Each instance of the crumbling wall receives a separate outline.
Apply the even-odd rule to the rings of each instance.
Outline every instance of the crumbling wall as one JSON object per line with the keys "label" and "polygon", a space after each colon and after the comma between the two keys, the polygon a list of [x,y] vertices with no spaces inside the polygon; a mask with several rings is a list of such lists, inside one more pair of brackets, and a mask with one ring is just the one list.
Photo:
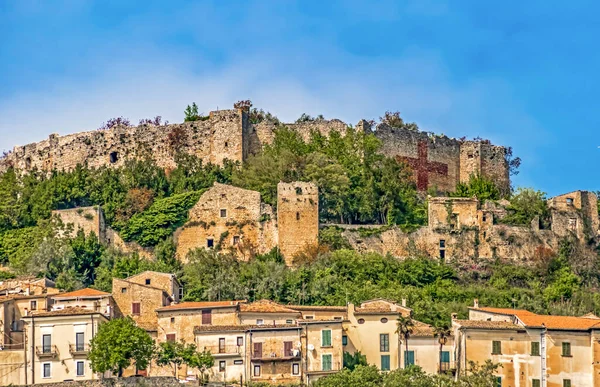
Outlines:
{"label": "crumbling wall", "polygon": [[280,251],[284,257],[288,265],[292,265],[293,257],[304,249],[310,246],[316,246],[318,243],[318,231],[319,227],[318,208],[319,197],[317,185],[311,183],[299,182],[287,183],[279,182],[278,187],[277,218],[278,226],[278,239]]}
{"label": "crumbling wall", "polygon": [[431,229],[445,228],[456,229],[463,227],[473,227],[478,225],[478,211],[477,213],[478,200],[473,198],[430,197],[428,201],[428,224]]}
{"label": "crumbling wall", "polygon": [[65,226],[71,225],[73,228],[73,237],[77,233],[80,228],[86,235],[89,235],[93,232],[99,239],[102,244],[105,240],[105,229],[106,229],[103,215],[101,209],[96,206],[91,207],[80,207],[76,208],[52,211],[52,217],[58,217]]}

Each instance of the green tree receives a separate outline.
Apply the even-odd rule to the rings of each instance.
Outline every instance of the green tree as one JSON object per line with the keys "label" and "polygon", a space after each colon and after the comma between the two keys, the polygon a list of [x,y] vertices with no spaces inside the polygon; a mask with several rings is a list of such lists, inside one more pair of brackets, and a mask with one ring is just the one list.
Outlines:
{"label": "green tree", "polygon": [[515,225],[529,225],[534,218],[538,216],[543,225],[548,221],[550,213],[549,212],[546,201],[545,193],[528,188],[519,188],[515,194],[511,197],[509,206],[507,208],[509,214],[501,220],[503,223]]}
{"label": "green tree", "polygon": [[467,374],[458,379],[457,387],[497,387],[497,379],[495,375],[498,369],[503,366],[494,363],[490,360],[486,360],[484,364],[480,364],[470,361]]}
{"label": "green tree", "polygon": [[440,324],[435,326],[433,331],[438,340],[439,348],[439,354],[438,358],[439,362],[439,371],[440,375],[443,371],[442,366],[442,360],[443,346],[446,345],[448,339],[451,335],[451,331],[447,324]]}
{"label": "green tree", "polygon": [[96,335],[90,342],[90,349],[89,358],[93,372],[103,373],[109,371],[121,377],[124,369],[131,365],[133,361],[137,369],[146,369],[154,354],[154,341],[146,331],[136,326],[134,321],[130,318],[117,318],[101,324]]}
{"label": "green tree", "polygon": [[493,180],[481,175],[472,174],[467,183],[461,182],[457,183],[456,190],[449,196],[458,197],[476,197],[482,204],[488,200],[496,200],[500,199],[501,195],[500,191]]}
{"label": "green tree", "polygon": [[396,333],[400,339],[404,341],[405,347],[405,353],[404,357],[405,361],[404,368],[406,368],[409,366],[407,357],[409,348],[408,341],[414,330],[414,323],[411,316],[399,316],[397,320],[397,326]]}
{"label": "green tree", "polygon": [[196,121],[200,119],[200,117],[197,104],[194,101],[191,106],[189,105],[188,104],[184,112],[185,115],[184,122]]}
{"label": "green tree", "polygon": [[346,352],[343,353],[343,367],[349,370],[352,371],[359,365],[366,366],[368,365],[366,358],[366,355],[362,355],[360,351],[357,351],[353,354]]}

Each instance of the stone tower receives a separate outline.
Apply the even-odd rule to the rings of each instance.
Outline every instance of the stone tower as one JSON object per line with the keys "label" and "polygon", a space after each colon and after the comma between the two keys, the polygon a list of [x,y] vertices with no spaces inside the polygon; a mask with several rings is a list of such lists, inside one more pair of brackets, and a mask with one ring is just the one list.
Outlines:
{"label": "stone tower", "polygon": [[295,254],[301,251],[308,246],[316,246],[318,243],[319,219],[318,214],[318,187],[312,183],[299,182],[287,183],[279,182],[278,187],[277,220],[278,220],[278,240],[280,251],[286,261],[286,265],[290,265]]}

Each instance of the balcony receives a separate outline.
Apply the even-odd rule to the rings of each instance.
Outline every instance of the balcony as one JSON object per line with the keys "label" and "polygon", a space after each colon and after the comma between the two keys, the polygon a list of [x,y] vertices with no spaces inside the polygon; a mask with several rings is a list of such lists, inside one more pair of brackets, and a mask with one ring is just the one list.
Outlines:
{"label": "balcony", "polygon": [[448,373],[452,373],[454,372],[456,367],[454,362],[441,362],[438,372],[444,374]]}
{"label": "balcony", "polygon": [[88,355],[90,349],[88,344],[70,344],[69,346],[69,350],[70,354],[74,357],[84,357]]}
{"label": "balcony", "polygon": [[47,345],[42,346],[36,346],[36,353],[39,359],[49,359],[57,357],[59,353],[56,345]]}
{"label": "balcony", "polygon": [[322,365],[320,361],[316,361],[318,362],[312,363],[310,368],[306,371],[309,375],[322,375],[326,374],[339,372],[342,368],[342,363],[339,361],[333,361],[330,369],[323,369],[323,363]]}
{"label": "balcony", "polygon": [[270,361],[280,361],[301,360],[301,354],[299,350],[292,349],[288,351],[281,350],[275,351],[271,351],[253,352],[251,358],[252,356],[252,361],[258,362],[261,361],[265,362]]}
{"label": "balcony", "polygon": [[215,357],[235,356],[243,354],[243,347],[235,345],[217,346],[219,345],[213,346],[204,346],[200,345],[199,348],[209,351]]}

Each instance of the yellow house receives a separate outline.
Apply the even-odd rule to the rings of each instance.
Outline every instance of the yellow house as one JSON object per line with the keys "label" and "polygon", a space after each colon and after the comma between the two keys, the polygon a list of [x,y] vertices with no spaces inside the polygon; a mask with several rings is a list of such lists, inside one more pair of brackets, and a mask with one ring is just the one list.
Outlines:
{"label": "yellow house", "polygon": [[525,310],[494,308],[480,308],[477,304],[469,310],[469,320],[453,320],[453,327],[456,340],[455,350],[457,359],[457,373],[462,374],[466,373],[468,361],[473,361],[481,363],[489,359],[501,365],[497,375],[499,386],[545,386],[549,387],[592,386],[600,386],[600,319],[594,316],[579,317],[538,315]]}
{"label": "yellow house", "polygon": [[27,340],[25,351],[25,361],[27,365],[26,381],[32,384],[57,382],[67,380],[86,380],[100,378],[92,372],[87,356],[89,352],[89,342],[96,333],[100,324],[107,321],[106,317],[101,313],[82,308],[67,308],[62,310],[33,312],[24,317]]}

